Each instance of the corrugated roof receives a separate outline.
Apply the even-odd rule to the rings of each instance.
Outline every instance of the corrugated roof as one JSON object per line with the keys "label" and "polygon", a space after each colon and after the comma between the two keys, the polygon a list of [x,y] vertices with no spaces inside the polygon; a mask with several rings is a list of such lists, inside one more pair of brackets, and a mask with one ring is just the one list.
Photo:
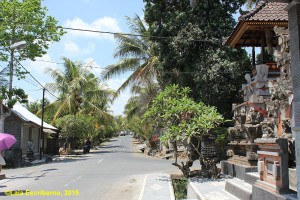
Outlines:
{"label": "corrugated roof", "polygon": [[287,21],[288,19],[288,12],[283,9],[286,8],[288,4],[289,3],[273,2],[269,2],[265,0],[262,0],[257,4],[255,8],[250,11],[246,14],[242,16],[239,17],[239,21]]}
{"label": "corrugated roof", "polygon": [[[23,120],[26,122],[30,122],[36,124],[36,125],[41,126],[41,124],[42,120],[38,117],[29,111],[24,107],[20,104],[18,103],[16,104],[15,104],[12,110],[12,112],[18,116]],[[43,122],[43,128],[46,129],[57,130],[57,128],[45,122]]]}

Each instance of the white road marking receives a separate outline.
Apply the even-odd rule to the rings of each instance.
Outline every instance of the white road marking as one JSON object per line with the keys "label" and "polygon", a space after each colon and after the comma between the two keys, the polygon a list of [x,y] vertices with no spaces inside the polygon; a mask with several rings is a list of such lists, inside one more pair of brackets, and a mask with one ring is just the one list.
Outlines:
{"label": "white road marking", "polygon": [[82,177],[83,176],[78,176],[78,177],[68,183],[63,186],[66,187],[73,183]]}
{"label": "white road marking", "polygon": [[98,164],[102,162],[104,159],[102,159],[98,161]]}
{"label": "white road marking", "polygon": [[149,174],[146,174],[144,180],[141,192],[139,198],[139,200],[142,200],[145,188],[146,182],[148,175]]}

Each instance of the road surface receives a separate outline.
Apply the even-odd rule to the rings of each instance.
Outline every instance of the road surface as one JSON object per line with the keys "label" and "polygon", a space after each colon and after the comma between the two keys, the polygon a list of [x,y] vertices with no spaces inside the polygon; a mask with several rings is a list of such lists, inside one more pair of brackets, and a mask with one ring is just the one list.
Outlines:
{"label": "road surface", "polygon": [[143,185],[143,181],[146,174],[167,173],[178,173],[177,169],[171,165],[171,161],[148,157],[134,150],[132,143],[132,137],[128,135],[118,137],[113,139],[98,150],[86,155],[76,157],[62,161],[25,168],[2,170],[6,175],[7,179],[0,181],[0,199],[33,200],[61,199],[74,200],[138,200]]}

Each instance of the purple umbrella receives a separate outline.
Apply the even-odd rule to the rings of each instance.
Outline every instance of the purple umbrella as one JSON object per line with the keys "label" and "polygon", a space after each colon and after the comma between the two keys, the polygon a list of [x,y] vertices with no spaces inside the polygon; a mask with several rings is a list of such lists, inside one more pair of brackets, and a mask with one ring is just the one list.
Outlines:
{"label": "purple umbrella", "polygon": [[12,135],[5,133],[0,133],[0,150],[3,150],[8,149],[16,142],[16,138]]}

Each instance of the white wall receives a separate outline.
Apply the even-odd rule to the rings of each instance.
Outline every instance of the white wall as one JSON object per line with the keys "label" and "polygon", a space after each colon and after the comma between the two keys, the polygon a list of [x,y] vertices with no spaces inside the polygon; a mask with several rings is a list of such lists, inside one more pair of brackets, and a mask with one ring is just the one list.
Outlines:
{"label": "white wall", "polygon": [[39,128],[32,128],[32,135],[34,150],[33,148],[34,153],[38,153],[39,151],[40,146],[39,143],[39,138],[40,140],[39,133],[40,135],[39,130]]}

